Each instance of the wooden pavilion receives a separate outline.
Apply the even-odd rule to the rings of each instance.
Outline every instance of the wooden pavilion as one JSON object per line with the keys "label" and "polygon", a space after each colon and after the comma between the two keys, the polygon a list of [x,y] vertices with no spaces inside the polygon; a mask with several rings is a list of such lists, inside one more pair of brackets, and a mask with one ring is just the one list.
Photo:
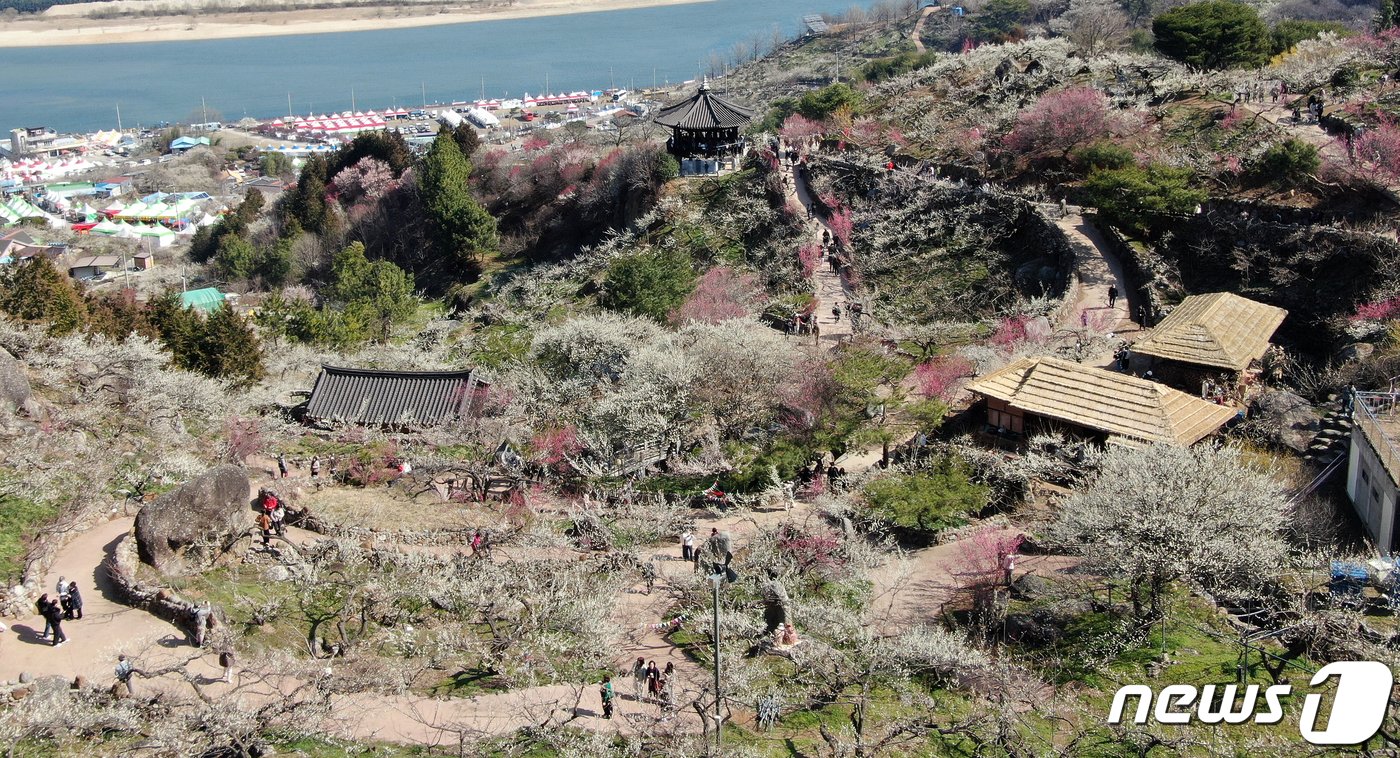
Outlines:
{"label": "wooden pavilion", "polygon": [[712,93],[706,78],[694,96],[682,102],[663,108],[654,119],[655,123],[671,129],[672,135],[667,142],[667,151],[679,159],[708,159],[737,157],[744,152],[745,144],[738,131],[754,118],[756,111],[733,103]]}
{"label": "wooden pavilion", "polygon": [[1050,357],[1023,358],[970,384],[967,389],[986,400],[988,432],[1001,439],[1017,440],[1043,428],[1062,427],[1099,439],[1130,444],[1162,443],[1187,447],[1208,436],[1236,415],[1235,409],[1205,401],[1151,381]]}
{"label": "wooden pavilion", "polygon": [[1203,380],[1235,382],[1264,356],[1270,345],[1270,339],[1287,315],[1286,310],[1224,292],[1189,296],[1178,305],[1145,337],[1132,345],[1132,351],[1137,357],[1133,364],[1134,370],[1150,369],[1156,379],[1194,392]]}

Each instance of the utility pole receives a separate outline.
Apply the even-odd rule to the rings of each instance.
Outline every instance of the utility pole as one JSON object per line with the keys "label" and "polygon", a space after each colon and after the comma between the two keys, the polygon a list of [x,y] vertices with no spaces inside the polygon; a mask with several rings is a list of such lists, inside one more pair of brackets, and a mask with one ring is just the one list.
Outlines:
{"label": "utility pole", "polygon": [[207,107],[204,96],[202,96],[201,101],[202,119],[204,124],[208,124],[207,111]]}
{"label": "utility pole", "polygon": [[724,573],[721,571],[708,577],[713,587],[713,627],[712,634],[713,638],[715,705],[714,719],[715,723],[715,747],[717,756],[721,755],[723,717],[722,712],[721,682],[720,673],[721,661],[720,657],[719,594],[721,584],[726,578]]}
{"label": "utility pole", "polygon": [[116,105],[117,129],[119,132],[122,131],[122,123],[120,111],[120,106],[119,101]]}
{"label": "utility pole", "polygon": [[292,102],[290,91],[287,91],[287,97],[288,111],[289,119],[294,118]]}
{"label": "utility pole", "polygon": [[352,107],[351,109],[352,113],[356,111],[356,102],[355,91],[353,87],[351,88],[352,102]]}
{"label": "utility pole", "polygon": [[426,93],[425,82],[420,82],[420,90],[421,88],[423,106],[426,107]]}

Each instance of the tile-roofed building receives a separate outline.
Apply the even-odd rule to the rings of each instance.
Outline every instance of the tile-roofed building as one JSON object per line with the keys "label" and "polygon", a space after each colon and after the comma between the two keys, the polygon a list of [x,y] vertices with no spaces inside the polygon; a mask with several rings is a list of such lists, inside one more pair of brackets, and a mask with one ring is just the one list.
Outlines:
{"label": "tile-roofed building", "polygon": [[744,146],[738,135],[738,130],[754,118],[756,110],[733,103],[712,93],[707,79],[702,82],[695,95],[684,101],[661,109],[654,118],[655,123],[670,128],[673,134],[668,141],[668,152],[680,158],[703,157],[720,157],[741,153]]}
{"label": "tile-roofed building", "polygon": [[1237,414],[1233,408],[1204,401],[1155,382],[1049,357],[1022,358],[968,385],[968,390],[987,399],[988,424],[1005,432],[1024,434],[1029,416],[1091,430],[1111,438],[1124,438],[1129,442],[1190,445],[1211,434]]}
{"label": "tile-roofed building", "polygon": [[401,425],[424,426],[446,422],[465,414],[476,392],[489,386],[472,371],[397,371],[346,368],[323,365],[307,406],[307,416],[317,420],[373,425]]}
{"label": "tile-roofed building", "polygon": [[1169,361],[1237,372],[1245,371],[1252,362],[1260,359],[1268,349],[1271,337],[1287,315],[1287,311],[1229,293],[1219,292],[1188,297],[1168,314],[1147,337],[1132,344],[1135,353]]}

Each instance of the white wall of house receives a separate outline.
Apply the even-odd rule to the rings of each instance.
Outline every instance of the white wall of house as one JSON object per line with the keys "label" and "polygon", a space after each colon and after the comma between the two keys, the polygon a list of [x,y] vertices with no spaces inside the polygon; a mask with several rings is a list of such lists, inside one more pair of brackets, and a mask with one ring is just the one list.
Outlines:
{"label": "white wall of house", "polygon": [[1347,491],[1356,512],[1367,532],[1381,554],[1390,555],[1393,548],[1400,546],[1391,544],[1396,515],[1397,486],[1384,467],[1370,441],[1358,425],[1353,427],[1348,470]]}

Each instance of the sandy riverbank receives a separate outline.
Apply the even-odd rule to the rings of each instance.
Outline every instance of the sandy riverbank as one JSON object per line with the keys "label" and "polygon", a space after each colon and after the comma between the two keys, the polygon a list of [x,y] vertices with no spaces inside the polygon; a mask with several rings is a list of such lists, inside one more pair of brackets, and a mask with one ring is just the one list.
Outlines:
{"label": "sandy riverbank", "polygon": [[709,0],[517,0],[512,6],[487,8],[445,5],[419,5],[232,13],[193,13],[185,15],[97,19],[85,18],[72,12],[82,6],[64,6],[63,14],[42,14],[0,23],[0,48],[201,40],[364,31],[560,15],[696,3]]}

